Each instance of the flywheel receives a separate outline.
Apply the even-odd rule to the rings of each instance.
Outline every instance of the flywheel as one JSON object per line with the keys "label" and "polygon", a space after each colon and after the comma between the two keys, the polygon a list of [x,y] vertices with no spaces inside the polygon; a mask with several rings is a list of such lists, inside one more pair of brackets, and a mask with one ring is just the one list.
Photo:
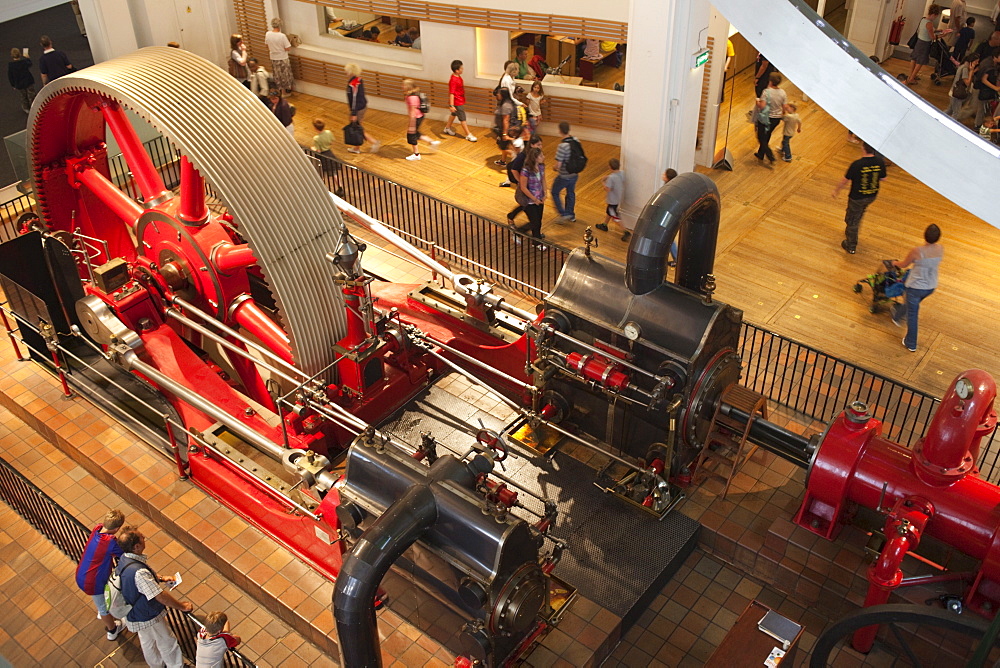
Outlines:
{"label": "flywheel", "polygon": [[[50,230],[78,233],[92,240],[96,261],[129,260],[142,253],[142,229],[156,225],[159,240],[175,232],[164,229],[159,211],[173,201],[205,195],[202,181],[181,182],[178,193],[165,188],[158,169],[131,128],[125,110],[134,112],[164,136],[199,174],[228,209],[277,300],[295,365],[310,374],[318,374],[333,362],[333,345],[346,334],[344,310],[325,254],[337,247],[343,228],[341,217],[312,164],[267,107],[226,71],[195,55],[177,48],[149,47],[60,78],[46,85],[35,99],[28,121],[30,132],[30,166],[41,215]],[[141,195],[137,199],[111,182],[105,141],[109,131],[115,138]],[[221,303],[222,290],[207,290],[206,302],[220,320],[236,305]],[[210,259],[202,254],[186,258],[192,275],[208,271]],[[188,235],[179,227],[176,232],[177,249],[183,250]]]}

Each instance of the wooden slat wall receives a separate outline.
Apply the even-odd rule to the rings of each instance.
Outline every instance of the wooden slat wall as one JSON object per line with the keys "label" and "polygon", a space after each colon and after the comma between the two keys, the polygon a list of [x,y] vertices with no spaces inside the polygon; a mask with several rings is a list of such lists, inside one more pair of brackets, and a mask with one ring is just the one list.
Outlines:
{"label": "wooden slat wall", "polygon": [[[709,50],[709,58],[703,67],[704,69],[703,83],[701,93],[701,98],[700,109],[697,132],[696,147],[700,149],[704,136],[706,110],[708,109],[708,97],[711,78],[709,74],[712,70],[714,54],[714,37],[710,36],[707,39],[707,47]],[[725,72],[723,72],[723,77],[725,76]]]}
{"label": "wooden slat wall", "polygon": [[236,16],[238,31],[243,35],[245,44],[250,55],[257,58],[266,69],[271,70],[267,47],[263,40],[268,29],[266,13],[263,0],[232,0]]}
{"label": "wooden slat wall", "polygon": [[435,3],[416,0],[297,0],[304,3],[375,14],[430,21],[438,23],[512,31],[522,31],[543,34],[566,35],[621,42],[627,42],[627,23],[581,17],[571,17],[506,10],[464,7],[460,5]]}
{"label": "wooden slat wall", "polygon": [[[553,121],[567,121],[572,125],[620,132],[622,125],[622,105],[576,99],[547,96],[543,103],[543,117]],[[339,92],[331,94],[332,99],[346,100],[347,78],[341,65],[291,54],[290,59],[295,79],[332,88]],[[366,70],[363,75],[367,95],[402,100],[402,76]],[[472,113],[492,115],[495,108],[491,89],[466,86],[466,110]],[[448,90],[447,83],[414,78],[415,83],[428,95],[431,105],[439,108],[448,106]]]}

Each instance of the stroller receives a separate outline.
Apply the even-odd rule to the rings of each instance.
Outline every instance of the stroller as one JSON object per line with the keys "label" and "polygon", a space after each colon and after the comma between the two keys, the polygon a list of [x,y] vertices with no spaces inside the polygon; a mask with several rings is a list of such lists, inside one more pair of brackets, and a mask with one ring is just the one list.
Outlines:
{"label": "stroller", "polygon": [[[930,48],[929,57],[935,61],[935,67],[930,76],[936,86],[942,85],[944,78],[951,76],[955,74],[960,63],[951,56],[950,49],[943,38],[939,38],[932,43]],[[905,81],[907,77],[907,73],[901,73],[896,76],[901,81]]]}
{"label": "stroller", "polygon": [[883,260],[884,271],[877,271],[860,279],[853,287],[854,293],[861,293],[863,289],[863,284],[867,284],[872,292],[872,302],[869,308],[870,313],[875,314],[887,306],[898,304],[897,298],[902,296],[904,291],[904,282],[910,270],[901,270],[894,266],[891,260]]}
{"label": "stroller", "polygon": [[931,73],[931,80],[939,87],[942,83],[943,78],[951,76],[955,74],[960,63],[951,56],[950,49],[945,40],[939,38],[932,43],[930,51],[930,57],[936,61],[935,71]]}

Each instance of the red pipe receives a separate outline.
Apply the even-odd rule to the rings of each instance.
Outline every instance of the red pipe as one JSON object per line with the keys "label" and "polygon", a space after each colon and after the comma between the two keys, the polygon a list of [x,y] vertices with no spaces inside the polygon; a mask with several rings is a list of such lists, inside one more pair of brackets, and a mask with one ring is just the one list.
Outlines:
{"label": "red pipe", "polygon": [[62,365],[60,363],[56,349],[51,349],[51,355],[60,379],[63,392],[65,397],[71,397],[72,393],[68,385]]}
{"label": "red pipe", "polygon": [[225,274],[231,274],[235,270],[244,269],[252,266],[258,262],[248,244],[224,244],[217,247],[213,253],[213,260],[215,265],[219,271]]}
{"label": "red pipe", "polygon": [[204,180],[198,170],[188,161],[187,157],[182,155],[180,163],[181,167],[180,194],[181,200],[179,216],[182,221],[189,224],[206,222],[208,218],[208,210],[205,203],[205,191]]}
{"label": "red pipe", "polygon": [[122,191],[90,164],[84,163],[78,163],[75,167],[75,179],[101,200],[118,217],[131,228],[135,226],[136,222],[143,212],[143,208]]}
{"label": "red pipe", "polygon": [[997,419],[993,406],[996,395],[996,385],[994,379],[983,370],[969,370],[954,382],[944,397],[922,441],[914,449],[918,473],[927,480],[945,483],[964,476],[974,467],[981,439],[995,428]]}
{"label": "red pipe", "polygon": [[[900,586],[903,580],[903,574],[900,566],[907,553],[917,547],[926,524],[935,513],[930,505],[915,499],[908,499],[897,504],[886,520],[884,531],[888,539],[881,552],[879,558],[868,570],[869,587],[863,607],[885,604],[894,590]],[[878,629],[877,624],[857,629],[853,636],[852,645],[858,652],[867,653],[873,645]]]}
{"label": "red pipe", "polygon": [[117,103],[105,102],[101,106],[101,111],[125,158],[127,164],[145,201],[149,201],[158,197],[167,191],[160,175],[142,144],[131,123],[124,111]]}
{"label": "red pipe", "polygon": [[[995,383],[984,371],[972,370],[959,375],[946,393],[932,421],[933,427],[913,452],[880,436],[881,422],[870,417],[863,403],[842,414],[829,426],[809,469],[805,499],[795,519],[799,525],[832,540],[856,505],[880,511],[893,507],[885,528],[890,541],[877,568],[870,570],[869,604],[884,602],[895,583],[899,558],[917,544],[926,527],[927,534],[982,562],[966,598],[966,606],[989,615],[1000,600],[1000,488],[976,475],[973,453],[983,435],[995,426]],[[865,634],[854,643],[856,648],[871,647]],[[894,539],[897,534],[908,539],[906,544]],[[918,515],[935,518],[929,523]]]}
{"label": "red pipe", "polygon": [[233,312],[232,317],[238,324],[263,342],[266,347],[290,364],[294,363],[289,339],[283,330],[251,299],[243,299]]}

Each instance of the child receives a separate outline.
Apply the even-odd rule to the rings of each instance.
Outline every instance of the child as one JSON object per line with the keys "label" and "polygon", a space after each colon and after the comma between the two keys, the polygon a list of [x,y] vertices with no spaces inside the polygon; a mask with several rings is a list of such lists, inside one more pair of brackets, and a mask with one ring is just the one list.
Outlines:
{"label": "child", "polygon": [[516,184],[511,174],[511,166],[525,147],[532,134],[531,128],[526,123],[518,128],[514,127],[509,130],[511,138],[512,159],[507,166],[507,179],[499,184],[500,187],[510,187]]}
{"label": "child", "polygon": [[412,79],[404,79],[402,83],[404,94],[404,99],[407,105],[409,122],[407,130],[407,142],[412,148],[412,155],[406,156],[406,160],[416,161],[421,159],[418,147],[418,140],[422,140],[434,147],[439,146],[440,142],[420,133],[420,127],[425,116],[420,110],[420,89]]}
{"label": "child", "polygon": [[987,141],[996,143],[996,135],[1000,133],[1000,129],[996,128],[996,123],[997,117],[987,115],[984,119],[983,124],[979,129],[980,137]]}
{"label": "child", "polygon": [[449,107],[451,114],[443,130],[444,134],[451,136],[458,136],[452,127],[457,117],[465,134],[465,138],[471,142],[476,142],[477,138],[471,132],[467,124],[464,107],[466,100],[465,96],[464,81],[461,76],[464,70],[463,62],[455,59],[451,64],[452,75],[449,80]]}
{"label": "child", "polygon": [[114,641],[126,627],[121,622],[116,620],[108,613],[105,598],[105,587],[111,574],[112,560],[124,554],[115,537],[124,522],[124,514],[115,508],[107,512],[102,523],[93,528],[76,571],[76,583],[83,592],[91,596],[97,609],[99,618],[104,622],[107,640]]}
{"label": "child", "polygon": [[611,173],[606,176],[603,183],[606,194],[606,219],[595,227],[602,231],[608,231],[608,222],[612,221],[623,230],[622,241],[627,240],[632,233],[622,225],[618,210],[624,191],[624,176],[620,169],[620,161],[616,158],[611,158],[608,163]]}
{"label": "child", "polygon": [[316,118],[313,122],[313,127],[319,133],[313,137],[311,149],[324,158],[320,160],[324,176],[331,176],[335,187],[334,194],[342,198],[346,195],[339,178],[340,163],[336,160],[331,148],[334,137],[331,131],[326,129],[324,119]]}
{"label": "child", "polygon": [[797,112],[797,106],[793,103],[786,103],[783,108],[784,116],[784,128],[782,145],[783,159],[786,162],[792,162],[792,154],[790,148],[790,142],[795,133],[801,133],[801,120]]}
{"label": "child", "polygon": [[516,107],[516,113],[511,115],[511,125],[516,123],[519,127],[528,124],[528,120],[527,97],[522,86],[516,86],[513,93],[513,97]]}
{"label": "child", "polygon": [[497,146],[501,152],[501,157],[493,163],[502,167],[508,165],[511,149],[511,136],[513,132],[513,128],[516,124],[517,114],[513,101],[507,88],[499,86],[494,91],[494,95],[497,101],[494,123],[497,136]]}
{"label": "child", "polygon": [[238,646],[242,640],[238,637],[229,633],[229,627],[227,615],[220,611],[213,611],[208,614],[205,621],[205,626],[197,633],[196,668],[221,668],[227,650]]}
{"label": "child", "polygon": [[528,122],[531,126],[532,132],[536,131],[537,126],[541,121],[542,117],[540,105],[544,97],[544,91],[540,80],[535,80],[532,84],[528,94],[526,98],[528,110]]}

